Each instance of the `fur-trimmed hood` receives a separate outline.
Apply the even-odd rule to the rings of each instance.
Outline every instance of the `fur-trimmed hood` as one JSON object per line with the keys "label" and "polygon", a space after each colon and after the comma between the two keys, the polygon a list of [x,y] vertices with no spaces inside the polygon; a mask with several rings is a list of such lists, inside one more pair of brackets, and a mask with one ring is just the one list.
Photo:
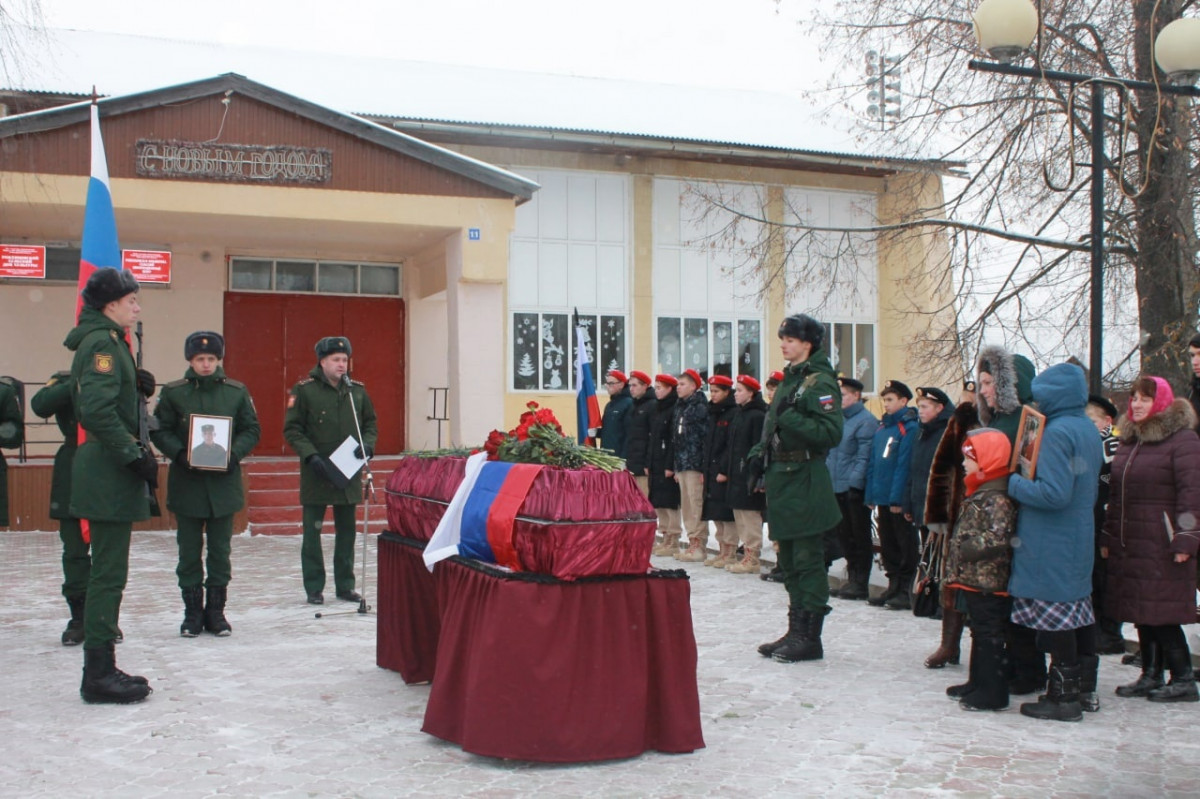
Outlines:
{"label": "fur-trimmed hood", "polygon": [[1119,421],[1120,438],[1122,442],[1135,443],[1139,441],[1146,443],[1158,443],[1169,438],[1181,429],[1195,429],[1197,422],[1196,414],[1188,401],[1178,397],[1164,410],[1140,423],[1133,422],[1127,415],[1123,415]]}
{"label": "fur-trimmed hood", "polygon": [[988,405],[981,392],[977,394],[978,409],[981,420],[986,424],[990,422],[994,414],[1010,414],[1019,412],[1022,405],[1032,401],[1032,391],[1031,386],[1036,370],[1031,361],[1024,356],[1011,353],[1000,346],[990,345],[982,348],[978,357],[976,367],[976,376],[985,371],[992,376],[996,389],[996,401],[994,409]]}

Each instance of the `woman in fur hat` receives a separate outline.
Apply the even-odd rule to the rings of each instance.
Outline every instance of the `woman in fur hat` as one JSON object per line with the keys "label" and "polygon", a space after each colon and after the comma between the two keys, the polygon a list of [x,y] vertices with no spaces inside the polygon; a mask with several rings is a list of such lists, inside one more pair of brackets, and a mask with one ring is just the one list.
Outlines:
{"label": "woman in fur hat", "polygon": [[[1118,697],[1145,697],[1154,702],[1200,702],[1183,625],[1195,623],[1195,565],[1200,527],[1200,440],[1194,431],[1196,416],[1187,400],[1175,399],[1168,382],[1158,377],[1141,377],[1132,386],[1127,417],[1120,421],[1121,440],[1113,462],[1109,499],[1100,555],[1107,559],[1106,606],[1113,619],[1135,623],[1142,651],[1142,674],[1135,682],[1117,688]],[[1163,685],[1164,666],[1171,671],[1170,684]]]}

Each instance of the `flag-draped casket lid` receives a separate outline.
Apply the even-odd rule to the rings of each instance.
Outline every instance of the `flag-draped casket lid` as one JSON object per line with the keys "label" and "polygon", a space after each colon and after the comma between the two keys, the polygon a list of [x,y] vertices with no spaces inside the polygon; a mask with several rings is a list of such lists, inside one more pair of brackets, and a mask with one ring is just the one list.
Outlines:
{"label": "flag-draped casket lid", "polygon": [[[649,569],[656,526],[656,514],[628,471],[606,472],[595,468],[573,469],[547,466],[538,467],[504,542],[515,558],[514,568],[567,580],[590,576],[643,574]],[[386,493],[389,530],[410,538],[428,542],[464,478],[467,459],[460,457],[405,457],[387,480]],[[487,535],[496,549],[491,519]],[[514,465],[490,461],[488,465],[501,468]]]}

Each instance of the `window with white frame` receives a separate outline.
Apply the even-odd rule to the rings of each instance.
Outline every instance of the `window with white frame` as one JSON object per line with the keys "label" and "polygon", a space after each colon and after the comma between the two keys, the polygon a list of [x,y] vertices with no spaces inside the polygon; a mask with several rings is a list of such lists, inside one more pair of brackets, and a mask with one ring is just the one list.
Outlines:
{"label": "window with white frame", "polygon": [[245,291],[385,296],[400,296],[402,288],[401,264],[388,264],[237,257],[230,257],[229,262],[229,284],[232,291]]}
{"label": "window with white frame", "polygon": [[692,367],[705,376],[713,374],[762,376],[764,370],[762,346],[762,279],[750,262],[746,241],[758,239],[758,224],[749,218],[762,218],[765,187],[742,184],[699,184],[669,179],[656,179],[654,186],[654,297],[657,370],[674,374]]}
{"label": "window with white frame", "polygon": [[785,252],[791,253],[785,267],[788,313],[806,312],[825,323],[827,348],[833,366],[837,374],[854,377],[863,382],[866,394],[875,392],[880,381],[876,368],[876,331],[878,316],[878,257],[873,236],[852,231],[876,224],[876,200],[874,194],[789,188],[784,191],[785,223],[844,230],[805,231],[800,229],[789,229],[785,236]]}
{"label": "window with white frame", "polygon": [[599,370],[626,369],[627,352],[629,241],[629,182],[626,176],[598,173],[521,170],[521,174],[536,181],[541,187],[532,200],[518,207],[510,249],[509,278],[509,305],[512,321],[510,355],[511,386],[514,390],[567,391],[575,389],[576,326],[582,327],[594,380]]}

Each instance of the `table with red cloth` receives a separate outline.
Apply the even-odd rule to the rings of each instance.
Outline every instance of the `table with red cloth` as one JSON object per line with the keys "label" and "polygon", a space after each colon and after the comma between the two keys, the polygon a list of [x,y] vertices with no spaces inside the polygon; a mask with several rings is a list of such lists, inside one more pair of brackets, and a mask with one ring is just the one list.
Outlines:
{"label": "table with red cloth", "polygon": [[690,610],[690,587],[685,571],[672,571],[563,580],[546,575],[511,572],[458,556],[439,563],[431,575],[422,559],[425,542],[388,531],[381,536],[379,545],[377,665],[400,672],[407,683],[433,681],[422,730],[478,755],[535,761],[578,762],[631,757],[648,750],[683,754],[703,747],[696,679],[697,657]]}

